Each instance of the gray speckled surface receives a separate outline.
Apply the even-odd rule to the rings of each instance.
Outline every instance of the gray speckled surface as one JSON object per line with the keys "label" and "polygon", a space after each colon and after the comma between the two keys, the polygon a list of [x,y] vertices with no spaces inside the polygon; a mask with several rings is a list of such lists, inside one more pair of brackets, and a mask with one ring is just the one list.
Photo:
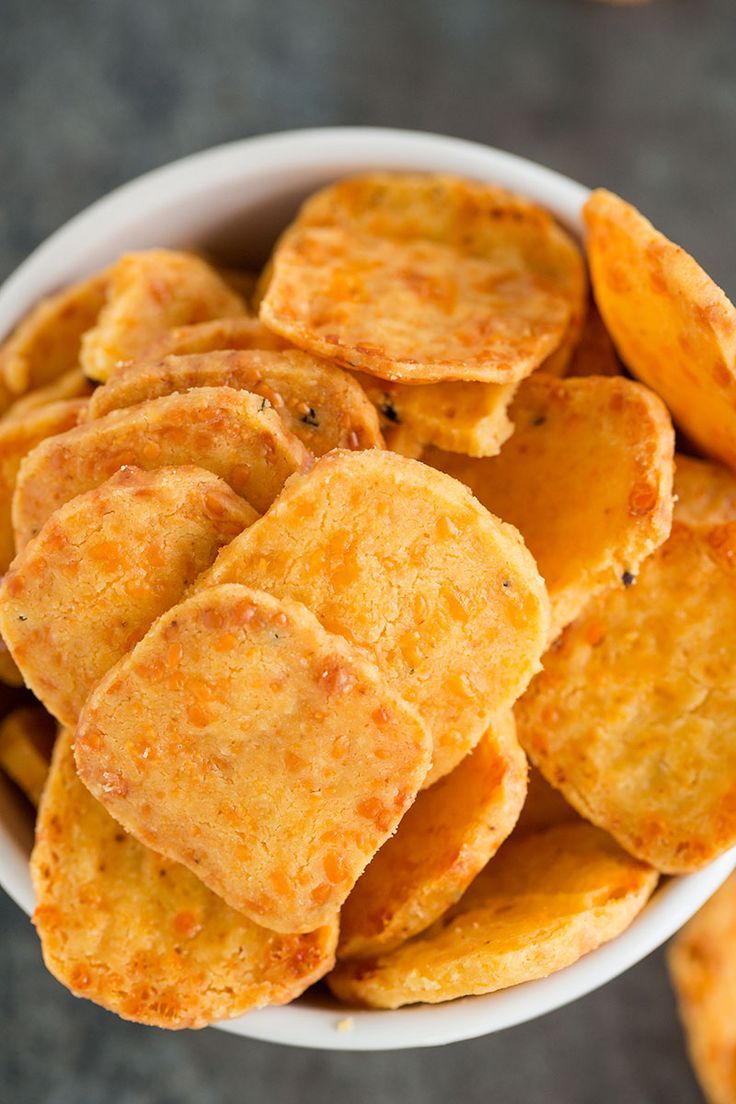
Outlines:
{"label": "gray speckled surface", "polygon": [[[269,0],[219,0],[205,5],[186,0],[34,0],[0,0],[0,276],[4,276],[52,229],[112,186],[177,156],[235,137],[300,126],[342,123],[397,125],[457,134],[523,153],[590,184],[605,183],[632,199],[696,254],[727,289],[736,290],[733,241],[736,228],[736,7],[731,0],[661,0],[641,8],[609,8],[576,0],[375,0]],[[378,1101],[426,1104],[445,1101],[565,1104],[698,1101],[699,1097],[685,1061],[660,953],[601,991],[566,1009],[498,1036],[433,1051],[367,1055],[313,1053],[242,1041],[212,1031],[172,1035],[127,1025],[64,992],[43,970],[33,930],[13,904],[0,899],[0,1102],[64,1104],[213,1104],[228,1101]]]}

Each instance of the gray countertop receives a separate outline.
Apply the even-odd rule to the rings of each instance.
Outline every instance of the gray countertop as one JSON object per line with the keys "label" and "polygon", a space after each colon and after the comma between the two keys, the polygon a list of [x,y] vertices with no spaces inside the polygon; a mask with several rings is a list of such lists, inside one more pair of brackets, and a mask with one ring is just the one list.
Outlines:
{"label": "gray countertop", "polygon": [[[736,224],[736,6],[732,0],[658,0],[644,7],[617,8],[576,0],[311,0],[211,0],[106,0],[0,0],[0,278],[60,223],[111,187],[173,158],[229,139],[291,127],[346,123],[412,127],[468,137],[527,155],[592,185],[604,183],[637,203],[667,232],[692,251],[732,295],[736,290],[733,241]],[[490,1038],[431,1051],[343,1056],[277,1048],[208,1031],[173,1035],[128,1025],[67,994],[44,972],[33,928],[4,897],[0,901],[0,1102],[19,1104],[218,1104],[231,1101],[339,1101],[429,1104],[461,1099],[467,1104],[549,1104],[694,1103],[700,1099],[685,1060],[661,951],[600,992],[543,1019]]]}

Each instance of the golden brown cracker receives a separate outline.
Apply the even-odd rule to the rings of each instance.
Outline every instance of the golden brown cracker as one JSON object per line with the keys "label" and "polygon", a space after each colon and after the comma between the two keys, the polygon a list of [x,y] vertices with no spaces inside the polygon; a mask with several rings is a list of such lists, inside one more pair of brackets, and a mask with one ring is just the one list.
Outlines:
{"label": "golden brown cracker", "polygon": [[259,308],[263,323],[299,347],[385,379],[421,383],[462,380],[508,383],[525,377],[559,346],[575,313],[584,307],[586,288],[584,267],[577,246],[544,209],[491,185],[443,175],[375,173],[339,182],[310,197],[276,246],[271,277]]}
{"label": "golden brown cracker", "polygon": [[184,466],[147,472],[128,466],[97,488],[76,497],[56,510],[16,559],[0,590],[0,629],[28,685],[60,723],[74,725],[84,702],[100,678],[141,638],[156,618],[178,602],[200,572],[211,565],[219,549],[259,516],[218,477],[202,469]]}
{"label": "golden brown cracker", "polygon": [[153,341],[172,327],[207,321],[214,318],[244,315],[245,309],[243,302],[205,261],[192,254],[168,250],[159,249],[123,255],[110,270],[105,302],[94,326],[83,335],[80,362],[86,374],[92,379],[105,381],[119,364],[134,359]]}
{"label": "golden brown cracker", "polygon": [[675,472],[674,487],[676,500],[674,515],[676,519],[694,525],[711,525],[736,520],[736,476],[730,469],[715,463],[697,459],[678,453],[675,458]]}
{"label": "golden brown cracker", "polygon": [[93,691],[78,721],[75,755],[80,777],[113,816],[145,843],[186,866],[229,904],[278,932],[310,931],[334,916],[367,863],[394,830],[421,785],[429,766],[431,743],[419,716],[387,686],[378,669],[342,638],[327,632],[304,606],[235,584],[202,590],[162,616],[132,652],[119,662]]}
{"label": "golden brown cracker", "polygon": [[492,517],[462,485],[442,473],[388,451],[335,452],[321,459],[307,476],[292,479],[268,514],[226,548],[199,585],[239,582],[305,603],[327,629],[368,650],[396,690],[417,708],[434,736],[433,766],[426,785],[450,771],[477,742],[495,714],[512,704],[538,668],[540,652],[548,631],[547,597],[534,563],[515,529]]}
{"label": "golden brown cracker", "polygon": [[[182,356],[220,351],[228,349],[245,351],[252,350],[279,351],[290,347],[288,342],[265,327],[257,318],[245,317],[229,317],[171,328],[148,344],[140,353],[138,359],[159,360],[171,355]],[[116,369],[110,378],[114,378],[120,370]]]}
{"label": "golden brown cracker", "polygon": [[94,326],[105,301],[108,283],[108,272],[101,272],[44,299],[34,307],[0,348],[0,376],[11,392],[18,396],[32,389],[42,387],[77,367],[84,333]]}
{"label": "golden brown cracker", "polygon": [[12,520],[12,503],[20,467],[24,457],[41,442],[64,432],[75,426],[86,408],[86,399],[53,402],[29,411],[23,416],[0,423],[0,574],[6,571],[16,552]]}
{"label": "golden brown cracker", "polygon": [[16,421],[50,403],[72,399],[89,397],[92,393],[93,387],[80,368],[76,367],[69,370],[42,387],[38,387],[15,400],[2,419],[1,425],[11,420]]}
{"label": "golden brown cracker", "polygon": [[257,350],[245,351],[226,350],[214,353],[170,356],[158,361],[139,361],[117,373],[94,393],[89,412],[94,417],[153,398],[202,386],[225,386],[261,395],[274,407],[288,429],[316,456],[336,447],[355,448],[382,447],[383,443],[375,410],[356,381],[339,367],[296,350],[278,352]]}
{"label": "golden brown cracker", "polygon": [[676,422],[706,455],[736,467],[736,309],[723,292],[688,254],[659,233],[636,209],[608,191],[597,190],[585,205],[584,216],[588,232],[587,244],[594,290],[600,312],[625,364],[635,376],[654,389],[664,399]]}
{"label": "golden brown cracker", "polygon": [[365,392],[377,408],[384,428],[405,426],[411,436],[423,444],[476,457],[496,455],[514,430],[507,412],[517,385],[474,382],[447,382],[423,385],[405,385],[380,380],[360,372],[358,379]]}
{"label": "golden brown cracker", "polygon": [[450,454],[426,453],[424,459],[466,483],[489,510],[518,527],[536,560],[551,597],[553,637],[579,613],[591,596],[603,588],[629,581],[643,560],[666,539],[671,525],[674,435],[666,409],[654,393],[629,380],[596,378],[557,380],[538,372],[522,384],[509,413],[516,429],[498,457],[474,461]]}
{"label": "golden brown cracker", "polygon": [[342,962],[328,978],[329,986],[341,1000],[385,1009],[418,1002],[435,1003],[473,994],[487,993],[543,977],[567,966],[624,930],[642,908],[656,885],[657,873],[621,850],[608,836],[586,823],[562,825],[515,840],[510,840],[481,872],[457,904],[425,932],[392,952],[370,959]]}
{"label": "golden brown cracker", "polygon": [[258,926],[214,895],[187,869],[161,857],[124,832],[80,782],[75,771],[70,730],[59,735],[47,787],[40,808],[31,868],[38,903],[33,917],[42,945],[44,960],[51,973],[77,996],[85,997],[129,1020],[171,1029],[202,1027],[215,1021],[231,1019],[255,1008],[289,1002],[322,976],[333,962],[337,930],[334,921],[306,935],[279,935]]}
{"label": "golden brown cracker", "polygon": [[732,875],[676,937],[669,950],[669,968],[686,1036],[690,1058],[708,1104],[732,1104],[736,1099],[736,875]]}
{"label": "golden brown cracker", "polygon": [[451,773],[420,794],[400,824],[396,834],[386,842],[356,884],[341,911],[338,956],[344,958],[362,958],[390,951],[426,928],[454,904],[514,828],[526,794],[527,760],[517,741],[512,713],[508,711],[494,722],[472,752]]}
{"label": "golden brown cracker", "polygon": [[275,411],[261,398],[250,393],[224,388],[198,388],[187,393],[161,397],[89,422],[40,445],[26,458],[19,473],[13,507],[13,522],[19,551],[41,528],[53,511],[74,497],[98,486],[122,467],[132,465],[151,471],[161,467],[194,464],[218,475],[260,512],[266,509],[279,492],[288,475],[309,465],[310,457],[299,441],[286,430]]}
{"label": "golden brown cracker", "polygon": [[541,771],[584,817],[610,831],[627,850],[669,874],[699,869],[736,842],[736,742],[734,738],[736,639],[729,629],[736,619],[736,522],[714,527],[691,527],[676,521],[669,541],[643,564],[634,585],[600,594],[566,630],[544,658],[544,669],[515,708],[520,741]]}
{"label": "golden brown cracker", "polygon": [[22,707],[6,715],[0,722],[0,767],[22,791],[33,805],[37,807],[46,782],[52,750],[56,736],[56,724],[45,710],[37,707]]}

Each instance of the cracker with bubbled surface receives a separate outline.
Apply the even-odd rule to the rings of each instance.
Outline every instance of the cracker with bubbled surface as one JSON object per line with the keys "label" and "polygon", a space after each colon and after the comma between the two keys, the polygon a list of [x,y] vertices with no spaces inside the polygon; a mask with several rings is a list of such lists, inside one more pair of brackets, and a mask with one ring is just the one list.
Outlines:
{"label": "cracker with bubbled surface", "polygon": [[476,878],[458,903],[429,929],[393,951],[370,959],[341,962],[327,980],[332,990],[343,1001],[390,1009],[417,1002],[436,1003],[470,995],[488,993],[550,975],[621,933],[641,910],[656,885],[657,875],[650,867],[626,854],[609,836],[586,823],[560,825],[507,843]]}
{"label": "cracker with bubbled surface", "polygon": [[13,505],[13,520],[17,549],[22,549],[57,508],[74,497],[100,485],[123,466],[136,466],[148,471],[182,464],[199,466],[221,477],[259,512],[268,508],[289,475],[308,466],[312,458],[301,443],[287,430],[274,410],[259,396],[225,387],[203,388],[154,399],[91,421],[41,444],[25,459],[18,477]]}
{"label": "cracker with bubbled surface", "polygon": [[309,198],[275,247],[259,315],[267,326],[297,346],[384,379],[420,383],[463,380],[509,383],[525,377],[559,346],[585,304],[586,276],[580,252],[572,239],[543,208],[494,186],[451,176],[375,172],[331,185]]}
{"label": "cracker with bubbled surface", "polygon": [[731,627],[736,621],[736,523],[693,527],[676,520],[669,540],[641,566],[635,585],[607,592],[595,598],[545,655],[544,668],[515,708],[519,739],[539,769],[581,815],[609,831],[626,849],[666,873],[683,873],[703,867],[736,842],[736,640]]}
{"label": "cracker with bubbled surface", "polygon": [[136,358],[146,346],[173,327],[224,317],[245,315],[246,311],[243,301],[208,263],[193,254],[172,250],[155,249],[123,255],[109,270],[104,303],[94,326],[86,331],[82,339],[79,362],[90,379],[105,381],[119,364]]}
{"label": "cracker with bubbled surface", "polygon": [[496,718],[475,748],[452,772],[421,793],[402,821],[395,835],[383,845],[355,886],[341,911],[339,958],[365,957],[391,950],[430,925],[455,902],[512,831],[526,797],[527,760],[517,741],[512,713],[508,711]]}
{"label": "cracker with bubbled surface", "polygon": [[211,565],[219,549],[258,517],[256,511],[215,475],[196,467],[182,466],[146,472],[130,467],[122,469],[99,487],[78,496],[59,508],[18,556],[0,588],[0,629],[29,687],[59,721],[73,726],[91,689],[123,654],[139,640],[157,617],[178,602],[200,572]]}
{"label": "cracker with bubbled surface", "polygon": [[419,709],[434,738],[433,765],[426,785],[450,771],[478,742],[494,715],[517,699],[536,670],[548,630],[548,601],[537,567],[515,529],[493,517],[456,479],[388,451],[371,450],[360,452],[335,451],[320,459],[308,474],[291,480],[266,516],[228,546],[198,585],[239,582],[303,602],[329,631],[341,634],[372,656],[394,689]]}
{"label": "cracker with bubbled surface", "polygon": [[736,467],[736,307],[690,255],[659,232],[636,209],[612,193],[598,189],[584,206],[588,252],[595,298],[604,321],[626,366],[634,375],[655,390],[667,404],[676,423],[706,455]]}
{"label": "cracker with bubbled surface", "polygon": [[420,717],[386,683],[377,668],[345,640],[326,631],[304,606],[235,584],[228,584],[200,591],[161,617],[138,645],[112,669],[92,693],[82,713],[76,735],[76,760],[82,781],[124,827],[152,848],[189,867],[216,894],[257,922],[281,932],[310,931],[334,916],[365,866],[397,826],[426,776],[432,744]]}
{"label": "cracker with bubbled surface", "polygon": [[736,875],[732,875],[716,893],[677,935],[669,950],[669,968],[686,1036],[690,1058],[708,1104],[732,1104],[736,1098]]}
{"label": "cracker with bubbled surface", "polygon": [[596,378],[560,380],[538,373],[521,385],[510,412],[516,430],[497,457],[478,460],[428,451],[424,458],[468,485],[488,509],[518,527],[536,559],[551,597],[553,637],[575,617],[596,592],[634,577],[642,561],[667,538],[671,525],[674,436],[668,413],[656,395],[630,380]]}
{"label": "cracker with bubbled surface", "polygon": [[231,1019],[258,1007],[288,1003],[324,974],[333,962],[338,925],[333,921],[307,934],[277,934],[263,928],[228,906],[187,869],[156,854],[125,832],[79,781],[74,765],[72,732],[64,729],[58,738],[48,783],[39,812],[31,869],[37,904],[33,920],[41,941],[45,964],[52,974],[76,996],[85,997],[128,1020],[170,1029],[199,1028],[216,1021]]}
{"label": "cracker with bubbled surface", "polygon": [[240,351],[226,350],[212,353],[168,356],[160,360],[139,361],[117,373],[94,394],[90,406],[91,417],[95,417],[154,398],[203,386],[225,386],[238,390],[245,389],[266,399],[279,415],[287,427],[315,457],[335,448],[370,448],[383,446],[376,412],[358,383],[346,372],[334,365],[296,350],[278,352],[258,350]]}
{"label": "cracker with bubbled surface", "polygon": [[30,390],[44,386],[78,366],[83,336],[95,323],[104,304],[108,288],[109,272],[103,272],[87,278],[43,299],[30,311],[0,348],[0,376],[12,394],[21,395]]}
{"label": "cracker with bubbled surface", "polygon": [[87,401],[82,399],[53,402],[27,412],[22,416],[0,422],[0,574],[6,570],[15,555],[16,547],[12,517],[12,506],[20,468],[24,458],[44,440],[55,437],[76,426],[86,410]]}

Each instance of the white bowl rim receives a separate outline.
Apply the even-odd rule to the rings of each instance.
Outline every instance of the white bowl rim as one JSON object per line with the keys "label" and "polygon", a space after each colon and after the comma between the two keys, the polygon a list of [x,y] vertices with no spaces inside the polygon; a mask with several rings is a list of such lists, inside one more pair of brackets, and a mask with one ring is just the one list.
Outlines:
{"label": "white bowl rim", "polygon": [[[111,261],[121,248],[109,249],[110,227],[127,226],[134,217],[150,226],[173,210],[207,196],[215,187],[262,181],[281,173],[330,178],[375,167],[454,173],[497,183],[540,202],[576,233],[582,234],[580,212],[589,189],[559,174],[518,156],[472,142],[423,132],[369,127],[332,127],[291,131],[239,140],[186,157],[140,176],[92,204],[50,236],[14,271],[0,289],[0,336],[7,333],[40,296]],[[662,944],[690,918],[736,868],[736,847],[700,872],[666,881],[632,925],[619,937],[554,975],[503,991],[435,1005],[410,1006],[391,1012],[317,1006],[304,1001],[281,1007],[264,1009],[217,1026],[230,1033],[269,1042],[328,1050],[385,1050],[432,1046],[478,1037],[533,1019],[581,997],[622,973]],[[17,824],[0,823],[0,884],[28,915],[35,902],[28,872],[28,852],[21,842]],[[179,244],[165,240],[165,230],[159,244]]]}

